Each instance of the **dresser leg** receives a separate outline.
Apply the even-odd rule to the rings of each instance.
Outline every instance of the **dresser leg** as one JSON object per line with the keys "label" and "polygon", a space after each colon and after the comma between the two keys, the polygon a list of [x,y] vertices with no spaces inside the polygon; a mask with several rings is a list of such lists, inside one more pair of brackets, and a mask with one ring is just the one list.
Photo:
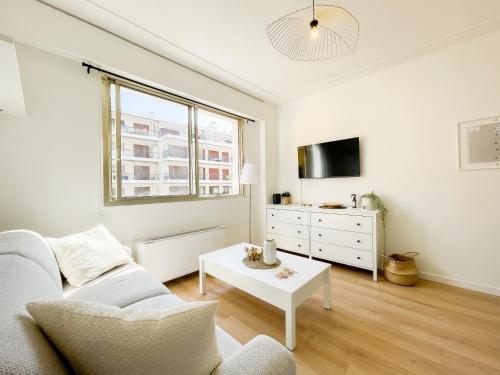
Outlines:
{"label": "dresser leg", "polygon": [[377,282],[378,280],[378,270],[376,267],[373,271],[373,281]]}

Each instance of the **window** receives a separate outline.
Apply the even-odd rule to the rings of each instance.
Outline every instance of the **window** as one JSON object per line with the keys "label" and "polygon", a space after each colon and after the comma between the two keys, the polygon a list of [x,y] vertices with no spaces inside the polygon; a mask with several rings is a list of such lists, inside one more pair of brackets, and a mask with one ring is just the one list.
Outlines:
{"label": "window", "polygon": [[134,180],[149,180],[151,176],[150,173],[150,167],[148,166],[134,165]]}
{"label": "window", "polygon": [[209,168],[209,180],[219,180],[219,169],[217,168]]}
{"label": "window", "polygon": [[241,131],[242,122],[240,118],[227,114],[170,94],[133,83],[110,75],[103,74],[104,94],[103,126],[104,130],[104,154],[106,158],[104,165],[106,204],[122,204],[147,203],[187,199],[203,199],[213,196],[241,194],[239,182]]}
{"label": "window", "polygon": [[188,168],[187,166],[174,166],[170,165],[169,168],[169,179],[176,180],[183,179],[187,180],[189,177],[188,178],[189,173]]}
{"label": "window", "polygon": [[186,146],[182,146],[176,145],[172,144],[174,145],[167,145],[167,149],[165,153],[164,151],[164,156],[175,158],[179,158],[186,159],[188,158],[188,149]]}
{"label": "window", "polygon": [[208,150],[208,160],[211,161],[218,161],[219,159],[219,152],[214,150]]}
{"label": "window", "polygon": [[143,158],[150,158],[150,148],[148,145],[134,144],[133,145],[133,155],[134,157]]}
{"label": "window", "polygon": [[137,196],[149,196],[150,194],[150,187],[140,187],[136,186],[135,188],[134,186],[134,195]]}
{"label": "window", "polygon": [[172,195],[184,195],[188,193],[188,187],[186,186],[170,186],[169,189],[169,193]]}

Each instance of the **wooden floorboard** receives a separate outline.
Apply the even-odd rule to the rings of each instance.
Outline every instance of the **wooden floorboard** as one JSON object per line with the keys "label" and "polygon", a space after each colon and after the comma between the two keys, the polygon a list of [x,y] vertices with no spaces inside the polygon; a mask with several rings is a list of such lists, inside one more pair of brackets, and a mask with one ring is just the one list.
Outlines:
{"label": "wooden floorboard", "polygon": [[[293,353],[297,362],[298,374],[341,374],[352,375],[375,374],[455,374],[460,375],[487,374],[500,374],[500,297],[488,295],[421,279],[415,287],[403,287],[391,284],[383,279],[376,283],[371,281],[371,273],[333,264],[331,271],[332,287],[332,311],[321,308],[322,290],[317,292],[297,309],[297,346]],[[217,299],[220,303],[216,318],[217,323],[243,344],[259,334],[266,334],[284,343],[284,312],[221,281],[207,276],[207,295],[199,296],[197,273],[166,283],[171,290],[186,301]]]}

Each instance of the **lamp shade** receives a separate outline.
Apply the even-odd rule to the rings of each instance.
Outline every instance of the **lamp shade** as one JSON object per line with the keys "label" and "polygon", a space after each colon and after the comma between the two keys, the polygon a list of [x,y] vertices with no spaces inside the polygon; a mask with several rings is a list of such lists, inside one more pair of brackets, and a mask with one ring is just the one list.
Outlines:
{"label": "lamp shade", "polygon": [[240,178],[240,183],[246,185],[259,183],[259,177],[257,167],[252,163],[245,163],[242,170]]}

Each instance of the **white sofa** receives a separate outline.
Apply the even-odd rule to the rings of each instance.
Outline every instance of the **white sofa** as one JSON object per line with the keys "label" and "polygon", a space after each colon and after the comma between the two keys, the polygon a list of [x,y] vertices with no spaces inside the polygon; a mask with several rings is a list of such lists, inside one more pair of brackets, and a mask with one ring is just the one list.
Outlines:
{"label": "white sofa", "polygon": [[[43,238],[34,232],[20,230],[0,233],[0,374],[64,374],[71,373],[71,369],[26,311],[25,307],[27,302],[65,298],[94,301],[117,306],[124,309],[151,308],[165,308],[184,303],[180,298],[173,294],[162,284],[152,278],[143,268],[136,264],[130,264],[112,270],[79,288],[72,287],[63,282],[54,255]],[[259,374],[286,375],[295,374],[295,363],[292,355],[286,348],[270,337],[260,335],[243,346],[221,328],[216,326],[217,339],[223,362],[214,370],[213,374]]]}

